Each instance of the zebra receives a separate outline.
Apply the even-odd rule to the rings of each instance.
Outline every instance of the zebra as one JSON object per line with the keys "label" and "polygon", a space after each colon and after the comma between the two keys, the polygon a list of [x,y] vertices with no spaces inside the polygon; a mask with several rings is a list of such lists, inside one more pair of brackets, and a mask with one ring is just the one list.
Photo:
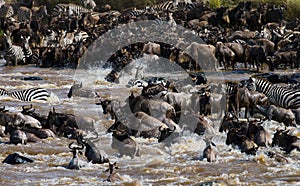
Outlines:
{"label": "zebra", "polygon": [[73,44],[75,37],[74,33],[67,33],[67,31],[65,30],[61,30],[61,35],[59,43],[62,48],[66,48],[69,45]]}
{"label": "zebra", "polygon": [[166,11],[171,12],[175,12],[177,10],[177,6],[176,3],[175,3],[172,1],[169,1],[161,3],[151,6],[153,7],[150,8],[158,12]]}
{"label": "zebra", "polygon": [[40,46],[45,47],[56,47],[56,46],[58,42],[57,39],[58,41],[58,32],[57,34],[54,30],[50,29],[46,29],[48,30],[45,30],[45,32],[42,36],[42,37],[41,41]]}
{"label": "zebra", "polygon": [[182,11],[190,11],[196,8],[201,6],[202,5],[204,4],[201,2],[193,2],[190,0],[178,1],[180,0],[174,0],[173,3],[175,5],[176,5],[177,10]]}
{"label": "zebra", "polygon": [[257,91],[263,93],[267,96],[271,103],[277,106],[289,109],[295,109],[300,108],[300,90],[288,90],[280,86],[276,85],[273,84],[266,80],[256,77],[250,77],[248,87],[248,89]]}
{"label": "zebra", "polygon": [[57,4],[54,8],[52,14],[54,17],[57,16],[61,15],[74,16],[79,16],[84,13],[86,13],[93,12],[89,9],[87,9],[79,5],[73,4]]}
{"label": "zebra", "polygon": [[11,40],[10,35],[8,35],[4,34],[4,37],[6,40],[7,47],[6,52],[4,58],[5,59],[7,63],[5,64],[9,65],[11,62],[15,67],[18,63],[22,63],[24,64],[26,60],[23,50],[23,48],[19,46],[15,45],[13,45]]}
{"label": "zebra", "polygon": [[88,33],[84,31],[77,31],[76,33],[75,31],[74,37],[74,41],[77,43],[81,41],[86,42],[86,41],[89,37]]}
{"label": "zebra", "polygon": [[42,59],[41,58],[39,54],[39,50],[38,49],[34,51],[31,52],[33,52],[31,58],[31,62],[30,60],[31,64],[34,64],[39,65]]}
{"label": "zebra", "polygon": [[22,41],[23,39],[23,47],[22,45],[23,49],[23,52],[25,57],[25,61],[26,63],[30,63],[32,58],[33,53],[30,47],[29,42],[30,36],[29,36],[25,38],[22,36],[21,37]]}
{"label": "zebra", "polygon": [[144,14],[148,11],[145,9],[132,9],[134,10],[130,10],[127,14],[131,17],[139,17],[139,16]]}
{"label": "zebra", "polygon": [[[153,20],[152,27],[157,28],[158,28],[164,25],[167,26],[167,25],[171,27],[176,27],[177,24],[172,15],[172,12],[168,12],[168,13],[167,17],[159,17]],[[166,22],[167,24],[164,23]]]}
{"label": "zebra", "polygon": [[89,8],[92,10],[94,10],[96,7],[97,6],[94,0],[81,0],[81,4],[84,6],[82,7]]}
{"label": "zebra", "polygon": [[234,43],[243,44],[243,45],[248,43],[244,40],[240,39],[236,39],[232,41]]}
{"label": "zebra", "polygon": [[46,89],[37,87],[39,88],[30,88],[18,91],[8,92],[4,89],[0,88],[0,94],[1,96],[6,95],[19,100],[24,101],[29,101],[40,100],[47,101],[48,97],[50,97],[50,95]]}

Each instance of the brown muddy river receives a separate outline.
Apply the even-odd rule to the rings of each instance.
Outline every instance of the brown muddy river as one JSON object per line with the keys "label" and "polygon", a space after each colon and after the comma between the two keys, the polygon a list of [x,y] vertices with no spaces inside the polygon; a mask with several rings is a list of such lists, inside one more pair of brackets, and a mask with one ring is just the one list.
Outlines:
{"label": "brown muddy river", "polygon": [[[206,136],[190,135],[185,135],[186,143],[182,144],[175,144],[167,148],[155,139],[136,139],[141,145],[141,157],[118,157],[118,152],[110,147],[112,138],[111,134],[105,134],[105,130],[114,122],[102,113],[102,109],[94,104],[94,100],[86,98],[68,98],[67,94],[75,79],[80,79],[86,87],[93,85],[97,92],[104,97],[109,96],[124,99],[129,95],[130,91],[124,86],[134,75],[123,78],[120,84],[110,84],[104,81],[103,76],[109,72],[108,70],[89,70],[81,72],[70,69],[38,68],[30,66],[6,67],[0,66],[0,87],[9,90],[21,89],[36,86],[42,87],[52,92],[51,99],[46,103],[34,102],[33,105],[38,113],[47,114],[54,105],[57,112],[72,113],[91,116],[96,120],[96,129],[99,134],[99,139],[96,143],[97,147],[105,151],[112,162],[117,162],[119,168],[118,172],[122,177],[121,181],[113,183],[104,182],[108,175],[105,171],[109,164],[92,164],[87,162],[85,157],[81,156],[82,163],[86,166],[79,170],[69,170],[65,168],[73,156],[69,150],[68,145],[72,140],[64,138],[46,139],[39,143],[29,143],[25,145],[17,145],[7,144],[9,138],[0,138],[0,161],[2,162],[9,153],[17,152],[34,160],[31,164],[12,165],[0,163],[0,185],[196,185],[202,183],[221,185],[300,185],[300,153],[296,151],[286,154],[277,147],[271,149],[289,159],[289,163],[282,163],[268,157],[264,154],[272,147],[260,148],[255,156],[248,155],[235,148],[225,144],[226,134],[218,132],[219,121],[213,121],[217,133],[211,140],[217,145],[218,151],[217,161],[211,163],[201,159],[202,152],[206,145],[204,140]],[[30,104],[2,96],[0,107],[4,106],[11,111],[21,111],[23,105]],[[222,78],[217,72],[213,76],[216,80],[220,78],[231,79],[246,79],[250,74],[246,72],[238,73],[224,73]],[[263,126],[274,132],[277,126],[282,127],[281,123],[274,126],[273,122],[266,121]],[[37,76],[44,79],[39,81],[25,81],[21,79],[28,76]],[[168,76],[173,75],[169,72]]]}

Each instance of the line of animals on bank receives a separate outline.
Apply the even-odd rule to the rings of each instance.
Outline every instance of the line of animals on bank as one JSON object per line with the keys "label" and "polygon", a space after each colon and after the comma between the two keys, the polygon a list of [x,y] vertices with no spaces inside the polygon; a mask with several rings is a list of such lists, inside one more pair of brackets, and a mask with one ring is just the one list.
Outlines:
{"label": "line of animals on bank", "polygon": [[[264,63],[268,64],[270,70],[283,67],[298,68],[300,55],[299,38],[299,20],[285,21],[283,14],[286,7],[277,7],[262,3],[258,4],[248,1],[239,3],[236,7],[230,8],[222,7],[214,10],[204,3],[179,1],[175,3],[171,1],[139,9],[133,8],[120,12],[112,10],[108,4],[103,10],[95,11],[97,7],[90,9],[74,4],[57,4],[54,9],[49,11],[46,6],[34,6],[33,0],[27,3],[21,2],[14,4],[3,4],[0,8],[1,27],[4,31],[4,35],[0,38],[1,48],[8,65],[26,64],[31,63],[43,67],[65,66],[76,67],[80,59],[95,40],[100,36],[112,29],[135,21],[154,20],[154,26],[159,27],[162,21],[184,26],[194,34],[189,38],[197,38],[203,40],[199,50],[208,49],[204,55],[209,56],[211,52],[215,58],[210,62],[216,68],[220,66],[227,68],[236,68],[236,62],[244,63],[245,68],[249,65],[258,69]],[[132,43],[123,50],[115,53],[110,60],[117,66],[122,62],[129,63],[133,59],[139,58],[143,54],[154,54],[171,60],[175,60],[178,64],[186,69],[189,65],[181,65],[181,63],[193,64],[193,59],[167,43],[155,43],[153,51],[144,51],[146,43],[141,43]],[[135,35],[135,31],[128,27],[128,33],[122,33],[112,36],[109,46],[119,43],[114,39],[126,39],[125,35]],[[182,45],[180,38],[162,33],[162,37],[170,37],[178,45]],[[185,46],[192,44],[188,41],[184,41]]]}
{"label": "line of animals on bank", "polygon": [[[268,96],[257,93],[235,83],[221,87],[221,91],[216,90],[219,86],[210,86],[200,90],[189,87],[183,91],[177,90],[167,84],[147,82],[147,86],[141,81],[143,86],[141,95],[129,95],[127,107],[115,100],[100,100],[97,104],[103,106],[104,113],[109,112],[115,120],[115,124],[107,131],[113,133],[112,147],[118,150],[121,155],[127,155],[133,157],[140,155],[140,145],[130,136],[141,137],[154,137],[167,145],[175,142],[184,143],[182,135],[184,129],[201,135],[206,134],[215,134],[212,122],[206,115],[212,115],[223,109],[226,112],[219,130],[227,132],[226,144],[231,144],[239,147],[241,151],[254,155],[259,146],[270,145],[281,147],[284,151],[289,152],[295,149],[299,150],[299,138],[293,135],[295,128],[291,128],[284,130],[280,129],[272,136],[261,126],[259,121],[243,121],[239,118],[240,108],[246,107],[245,117],[252,116],[257,112],[262,113],[266,118],[282,122],[287,126],[297,126],[299,122],[299,111],[282,108],[277,105],[270,105],[267,100]],[[58,136],[62,136],[77,140],[68,145],[74,157],[67,168],[73,169],[81,168],[78,163],[78,153],[85,148],[85,155],[88,161],[95,163],[109,162],[106,154],[97,148],[94,141],[97,137],[91,138],[83,137],[84,132],[94,132],[94,121],[85,117],[80,125],[74,115],[55,112],[54,107],[47,117],[35,112],[32,107],[23,107],[23,113],[11,113],[3,108],[0,113],[6,126],[1,129],[10,134],[10,142],[14,144],[31,142],[37,142],[44,138]],[[88,46],[89,42],[108,30],[119,24],[118,17],[111,12],[107,12],[104,19],[99,20],[104,25],[92,24],[86,28],[78,28],[88,33],[89,39],[85,33],[86,39],[79,39],[77,44],[69,44],[64,37],[73,29],[67,28],[61,28],[67,32],[61,34],[63,38],[59,39],[60,48],[54,47],[58,44],[57,30],[58,22],[77,20],[76,16],[58,16],[52,19],[54,27],[43,31],[44,36],[54,35],[54,40],[46,42],[46,46],[38,48],[43,55],[38,54],[36,58],[41,66],[76,66],[79,55],[78,51]],[[179,51],[166,44],[159,43],[139,43],[126,47],[126,50],[120,50],[110,59],[118,66],[121,60],[126,60],[139,57],[143,54],[153,54],[177,61],[182,66],[191,70],[198,70],[194,61]],[[289,61],[296,62],[293,66],[297,67],[299,52],[297,26],[288,29],[293,32],[283,30],[281,34],[280,26],[276,19],[276,24],[270,24],[266,22],[261,31],[263,36],[274,43],[275,50],[292,53],[285,53],[284,57],[275,57],[278,53],[270,53],[271,57],[281,62]],[[226,53],[229,49],[219,43],[219,38],[225,38],[226,34],[218,33],[223,29],[217,29],[212,26],[208,25],[206,30],[196,24],[193,29],[199,31],[198,36],[208,44],[214,44],[215,50],[220,50],[218,54],[214,53],[221,63],[226,62],[223,66],[230,66],[234,67],[230,61],[236,59],[232,52]],[[230,42],[251,43],[256,41],[257,33],[245,30],[237,30],[228,36]],[[28,29],[28,25],[21,28],[15,27],[19,20],[8,19],[5,23],[9,31],[6,36],[6,41],[9,46],[11,35],[16,41],[22,28]],[[248,56],[256,56],[257,66],[270,48],[269,44],[258,44],[259,48],[257,54],[252,49]],[[209,142],[202,156],[209,161],[215,161],[217,151],[213,142]],[[68,98],[75,92],[79,96],[94,98],[96,94],[92,92],[83,90],[82,84],[69,91]],[[198,14],[196,18],[203,17],[200,21],[208,21],[211,25],[213,17],[221,15],[210,13],[212,17],[206,18],[205,13],[198,10],[202,8],[208,8],[199,6],[197,10]],[[130,20],[148,19],[148,13],[144,12],[140,15],[130,15],[134,11],[129,11],[126,23]],[[276,153],[268,152],[267,156],[286,162],[288,161]],[[28,57],[28,38],[26,34],[22,47]],[[241,3],[236,10],[237,11],[243,6],[246,11],[250,5]],[[200,50],[208,46],[201,46],[191,43],[190,48],[195,46]],[[40,123],[27,116],[26,112],[31,113]],[[121,113],[134,113],[133,117],[126,117]],[[110,174],[114,173],[113,164],[110,163]],[[176,11],[172,15],[178,23]],[[267,10],[278,10],[275,6]],[[236,13],[242,18],[241,14],[248,11]],[[97,34],[87,30],[92,28]],[[11,62],[16,65],[16,57]],[[185,12],[190,16],[192,10]],[[31,59],[26,57],[21,59],[32,60],[33,53]],[[83,124],[86,131],[81,131]],[[216,106],[226,106],[220,109]],[[31,39],[30,46],[34,45]],[[124,108],[131,109],[125,112]],[[234,113],[232,117],[228,112]],[[171,52],[165,52],[167,48]],[[90,15],[86,12],[85,17]],[[175,91],[179,94],[170,93]],[[193,104],[198,103],[199,99],[199,106]],[[95,34],[90,38],[91,33]],[[58,49],[63,49],[61,53]],[[227,98],[226,93],[230,93]]]}
{"label": "line of animals on bank", "polygon": [[[229,82],[222,86],[216,84],[204,85],[189,85],[179,88],[172,87],[172,83],[163,78],[152,78],[134,81],[133,86],[141,86],[141,93],[137,95],[131,94],[124,103],[117,100],[106,100],[96,95],[96,105],[101,105],[104,114],[109,113],[114,120],[114,124],[106,131],[112,134],[112,148],[118,150],[120,156],[126,155],[132,157],[141,156],[141,145],[137,143],[133,137],[150,138],[156,138],[158,142],[169,146],[175,143],[185,143],[184,135],[193,133],[206,136],[207,147],[203,151],[202,158],[206,158],[210,162],[216,161],[218,151],[216,145],[210,140],[216,133],[213,119],[220,119],[219,112],[226,111],[219,127],[219,132],[227,132],[226,144],[239,148],[242,152],[255,155],[259,147],[270,146],[277,146],[289,154],[293,150],[300,150],[300,139],[295,135],[300,121],[300,111],[296,108],[291,109],[279,107],[274,100],[268,98],[268,93],[263,93],[251,90],[256,79],[261,79],[256,77],[239,83]],[[111,174],[115,174],[114,167],[110,162],[107,154],[102,150],[98,149],[95,143],[99,136],[95,131],[94,120],[88,117],[78,118],[71,114],[57,113],[54,108],[49,112],[48,116],[38,114],[32,106],[24,106],[21,112],[10,112],[3,107],[0,111],[1,135],[10,134],[10,143],[14,144],[32,142],[38,142],[49,137],[64,137],[75,140],[68,145],[73,156],[67,168],[72,169],[80,169],[81,165],[79,156],[85,148],[84,154],[88,162],[95,163],[109,163]],[[265,119],[276,121],[285,125],[286,129],[278,129],[273,135],[261,125]],[[91,97],[82,86],[75,83],[69,91],[68,96]],[[289,162],[286,158],[269,150],[266,155],[281,162]],[[267,79],[274,80],[283,79],[282,76],[271,74]],[[264,86],[270,85],[275,88],[282,87],[263,80]],[[245,120],[240,117],[241,107],[245,107]],[[300,100],[296,97],[291,100],[284,100],[299,104]],[[16,158],[7,158],[22,162],[15,154]],[[299,91],[286,88],[287,91]],[[267,90],[271,92],[271,86]],[[146,80],[147,84],[141,82]],[[258,83],[254,84],[259,87]],[[2,162],[10,162],[6,160]]]}

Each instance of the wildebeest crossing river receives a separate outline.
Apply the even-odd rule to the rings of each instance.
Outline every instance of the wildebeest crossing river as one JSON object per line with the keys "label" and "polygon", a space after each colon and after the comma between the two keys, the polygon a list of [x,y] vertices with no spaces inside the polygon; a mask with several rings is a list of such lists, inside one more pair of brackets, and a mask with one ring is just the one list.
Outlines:
{"label": "wildebeest crossing river", "polygon": [[[71,69],[37,68],[32,66],[2,67],[0,68],[1,80],[1,86],[9,90],[22,89],[34,86],[42,87],[53,93],[49,102],[32,102],[33,106],[38,113],[47,114],[54,107],[58,112],[80,114],[94,118],[96,122],[95,130],[99,133],[99,137],[95,143],[98,148],[106,152],[112,162],[117,162],[118,172],[122,177],[121,181],[113,183],[104,182],[108,175],[107,170],[108,164],[96,164],[88,163],[84,156],[79,155],[85,166],[78,170],[65,169],[72,157],[68,145],[72,140],[65,138],[48,138],[39,143],[29,143],[25,145],[6,144],[10,139],[6,137],[1,138],[0,149],[1,147],[0,161],[2,162],[7,155],[17,152],[34,160],[33,163],[16,165],[0,164],[0,185],[106,185],[110,184],[121,185],[193,185],[203,183],[210,184],[233,185],[296,185],[300,183],[299,173],[300,169],[299,152],[295,151],[286,154],[277,147],[269,147],[259,148],[256,155],[247,155],[236,148],[225,144],[226,134],[218,132],[219,120],[213,120],[216,134],[210,138],[216,144],[218,151],[217,161],[213,162],[201,160],[202,152],[206,145],[205,140],[208,136],[200,136],[196,134],[184,134],[185,144],[174,144],[168,147],[154,139],[135,138],[141,145],[141,156],[133,159],[127,156],[119,157],[117,151],[111,148],[112,135],[104,133],[113,122],[108,116],[103,114],[101,107],[97,106],[94,99],[74,97],[70,99],[66,96],[74,81],[75,71]],[[86,70],[91,79],[87,79],[82,83],[88,86],[92,81],[95,85],[95,90],[102,96],[118,97],[124,99],[130,94],[130,90],[125,86],[129,79],[134,77],[134,75],[123,77],[119,84],[111,84],[102,79],[110,71],[106,70]],[[6,97],[1,97],[1,107],[5,106],[9,111],[21,111],[23,105],[30,104]],[[235,80],[247,79],[252,73],[249,72],[223,72],[224,79]],[[272,150],[286,158],[289,162],[281,162],[267,156],[265,152]],[[283,127],[282,123],[274,125],[273,121],[264,121],[263,126],[273,132],[279,127]],[[25,81],[23,77],[34,77],[41,77],[42,80],[33,80]],[[175,76],[179,74],[175,72],[165,75],[168,77]],[[214,74],[212,79],[218,80],[219,74]]]}

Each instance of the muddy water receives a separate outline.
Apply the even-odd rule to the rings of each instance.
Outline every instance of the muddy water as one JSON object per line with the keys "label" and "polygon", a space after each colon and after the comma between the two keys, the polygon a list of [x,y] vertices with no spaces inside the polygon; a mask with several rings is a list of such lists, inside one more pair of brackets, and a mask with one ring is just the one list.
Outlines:
{"label": "muddy water", "polygon": [[[83,80],[84,85],[94,89],[103,97],[117,97],[124,100],[129,94],[129,90],[124,86],[129,79],[123,79],[119,85],[113,85],[105,82],[103,78],[105,73],[110,72],[103,70],[85,71],[81,72],[69,69],[51,69],[37,68],[30,66],[20,67],[0,67],[0,87],[9,90],[21,89],[36,86],[40,86],[52,92],[51,98],[47,103],[34,102],[33,105],[39,113],[47,114],[53,105],[58,112],[74,113],[93,117],[96,121],[96,129],[100,136],[96,144],[98,148],[105,150],[112,162],[116,161],[119,167],[118,171],[123,180],[112,184],[117,185],[193,185],[201,183],[228,185],[300,185],[300,159],[299,152],[293,152],[289,154],[285,154],[275,147],[271,149],[289,159],[289,163],[284,163],[268,158],[264,153],[272,148],[260,148],[256,156],[250,156],[242,153],[237,149],[225,144],[226,135],[222,133],[218,133],[211,139],[217,146],[219,152],[216,162],[210,163],[201,159],[202,152],[206,145],[204,140],[206,136],[190,135],[185,135],[186,144],[175,144],[170,147],[166,147],[162,144],[157,143],[156,139],[136,139],[141,145],[141,156],[133,159],[129,157],[119,157],[118,152],[110,147],[112,136],[103,132],[114,122],[109,120],[107,115],[103,115],[101,109],[94,104],[94,100],[83,98],[67,98],[68,91],[75,79]],[[29,164],[16,165],[0,164],[0,185],[109,185],[113,183],[104,182],[108,175],[105,171],[108,166],[107,164],[102,165],[87,163],[85,158],[81,156],[84,167],[80,170],[69,170],[65,168],[73,156],[67,146],[72,140],[64,138],[47,139],[39,143],[29,143],[25,145],[15,145],[7,144],[9,138],[0,138],[0,161],[2,162],[9,153],[17,152],[32,159],[36,162]],[[2,96],[0,107],[5,106],[12,111],[20,111],[23,105],[29,104]],[[223,78],[236,80],[246,78],[251,74],[247,72],[233,72],[213,75],[216,80]],[[28,76],[37,76],[44,79],[40,81],[25,81],[21,79]],[[267,122],[263,125],[273,131],[277,128],[272,122]],[[218,131],[218,121],[214,121],[216,131]]]}

